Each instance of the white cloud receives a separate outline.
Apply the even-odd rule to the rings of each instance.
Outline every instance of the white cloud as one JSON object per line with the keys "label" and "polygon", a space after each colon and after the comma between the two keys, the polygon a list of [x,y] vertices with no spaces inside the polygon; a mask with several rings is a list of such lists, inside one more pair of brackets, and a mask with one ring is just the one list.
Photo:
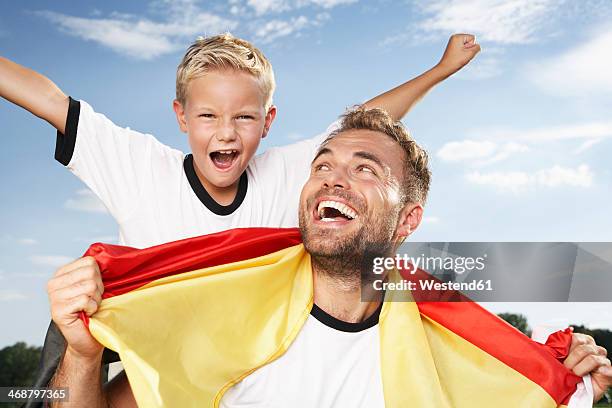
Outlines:
{"label": "white cloud", "polygon": [[326,9],[330,9],[340,5],[352,4],[359,0],[247,0],[247,5],[253,9],[257,15],[261,15],[269,13],[278,13],[300,8],[314,6]]}
{"label": "white cloud", "polygon": [[40,271],[36,272],[28,271],[26,272],[18,272],[13,273],[10,275],[11,279],[28,278],[37,278],[35,279],[43,278],[47,279],[51,277],[49,271],[43,272]]}
{"label": "white cloud", "polygon": [[499,76],[508,64],[497,54],[502,54],[506,46],[536,42],[550,29],[559,18],[562,1],[556,0],[416,0],[417,21],[411,24],[402,32],[388,36],[381,42],[381,46],[394,46],[400,44],[422,45],[426,41],[446,39],[452,33],[462,32],[475,34],[479,43],[484,43],[484,53],[457,74],[457,79],[480,80]]}
{"label": "white cloud", "polygon": [[458,79],[475,80],[479,80],[491,78],[498,76],[503,73],[502,64],[503,66],[502,60],[497,57],[492,57],[488,54],[484,54],[488,56],[478,57],[477,62],[469,64],[463,68],[456,74]]}
{"label": "white cloud", "polygon": [[20,238],[22,239],[18,239],[18,243],[22,244],[23,245],[35,245],[39,242],[38,241],[32,238]]}
{"label": "white cloud", "polygon": [[78,190],[75,194],[75,197],[69,198],[64,204],[64,208],[80,211],[89,212],[102,213],[106,213],[107,209],[99,199],[94,193],[87,189]]}
{"label": "white cloud", "polygon": [[497,146],[494,142],[488,141],[462,140],[464,141],[460,141],[448,142],[437,152],[437,156],[444,161],[461,161],[486,158],[494,152]]}
{"label": "white cloud", "polygon": [[531,42],[535,40],[535,34],[544,28],[551,20],[551,14],[554,9],[560,6],[560,2],[556,0],[435,0],[421,3],[421,11],[427,17],[416,26],[424,36],[446,36],[452,32],[474,32],[481,41],[502,44],[522,44]]}
{"label": "white cloud", "polygon": [[289,2],[285,0],[247,0],[247,5],[254,9],[257,15],[261,15],[270,12],[280,12],[288,10],[291,8]]}
{"label": "white cloud", "polygon": [[536,183],[548,187],[556,187],[566,185],[576,187],[591,187],[593,180],[593,174],[588,165],[582,164],[575,169],[562,167],[557,165],[549,169],[541,170],[536,173]]}
{"label": "white cloud", "polygon": [[6,302],[10,301],[23,300],[27,299],[27,296],[21,292],[14,290],[8,289],[2,289],[4,290],[0,290],[0,302]]}
{"label": "white cloud", "polygon": [[574,152],[575,154],[579,154],[590,149],[590,148],[599,143],[604,139],[602,138],[593,138],[595,139],[590,139],[586,141],[577,148]]}
{"label": "white cloud", "polygon": [[305,27],[310,23],[306,16],[293,17],[290,21],[280,20],[271,20],[266,23],[255,31],[255,36],[260,39],[261,42],[268,43],[278,38],[286,36]]}
{"label": "white cloud", "polygon": [[30,257],[30,261],[35,265],[43,266],[48,267],[57,268],[73,261],[75,259],[67,256],[57,255],[34,255]]}
{"label": "white cloud", "polygon": [[586,188],[592,186],[594,175],[588,165],[583,164],[575,168],[568,168],[557,165],[547,169],[542,169],[533,174],[521,171],[505,172],[495,172],[483,173],[476,171],[467,174],[466,178],[470,183],[492,187],[501,192],[508,192],[519,193],[530,188],[542,186],[552,188],[564,186]]}
{"label": "white cloud", "polygon": [[284,20],[276,19],[267,21],[265,24],[257,26],[254,34],[260,43],[269,43],[279,38],[294,34],[305,28],[313,26],[318,26],[331,17],[326,13],[319,13],[313,20],[305,16],[292,17],[290,20]]}
{"label": "white cloud", "polygon": [[317,5],[323,8],[328,9],[341,5],[344,5],[356,3],[359,0],[311,0],[307,1],[302,1],[302,3],[311,3],[315,5]]}
{"label": "white cloud", "polygon": [[[471,153],[461,153],[471,158],[478,158],[485,146],[498,145],[500,140],[508,140],[507,144],[516,143],[518,147],[522,144],[534,145],[558,141],[581,141],[580,145],[574,149],[574,153],[581,153],[604,140],[612,138],[612,122],[591,122],[526,129],[500,128],[476,129],[468,132],[469,137],[475,139],[458,142],[449,142],[443,146],[443,155],[438,157],[446,160],[456,155],[462,148],[475,150]],[[461,144],[470,140],[476,145],[472,146]],[[492,150],[493,146],[488,148]]]}
{"label": "white cloud", "polygon": [[80,242],[82,242],[88,244],[92,244],[98,242],[116,244],[118,243],[118,237],[114,235],[102,235],[98,236],[95,236],[87,238],[88,237],[81,237],[75,238],[75,241]]}
{"label": "white cloud", "polygon": [[426,216],[422,218],[422,223],[431,224],[436,224],[440,222],[440,218],[435,216]]}
{"label": "white cloud", "polygon": [[41,11],[37,13],[55,24],[62,30],[72,35],[88,41],[93,41],[114,51],[133,58],[148,60],[184,48],[184,42],[193,40],[198,35],[210,34],[232,29],[237,26],[237,22],[200,10],[193,1],[172,2],[164,1],[153,3],[165,17],[164,21],[159,22],[129,14],[114,13],[105,18],[89,18],[77,17],[50,11]]}
{"label": "white cloud", "polygon": [[528,151],[529,149],[526,145],[513,142],[509,142],[501,144],[486,140],[472,140],[468,139],[466,140],[449,142],[443,145],[437,153],[437,157],[444,161],[451,162],[463,162],[472,165],[482,166],[487,165],[504,160],[512,155]]}
{"label": "white cloud", "polygon": [[612,29],[608,27],[598,32],[586,41],[559,55],[530,64],[525,71],[529,80],[541,89],[553,94],[565,96],[578,96],[582,95],[589,96],[593,94],[603,94],[612,95],[612,51]]}
{"label": "white cloud", "polygon": [[293,133],[288,134],[287,138],[290,140],[295,141],[305,139],[305,137],[303,134],[295,132],[291,132]]}
{"label": "white cloud", "polygon": [[322,12],[313,17],[299,16],[283,19],[253,21],[253,10],[256,16],[310,7],[328,10],[342,4],[354,3],[358,0],[249,0],[245,2],[231,1],[226,4],[226,12],[233,17],[227,18],[203,10],[197,0],[156,0],[149,4],[150,13],[158,16],[156,20],[138,15],[114,12],[103,17],[99,11],[87,17],[73,16],[52,11],[39,11],[35,13],[55,24],[60,30],[87,41],[95,42],[116,52],[137,59],[150,60],[162,55],[185,49],[185,45],[200,35],[210,35],[239,28],[246,31],[263,43],[268,43],[274,40],[296,33],[305,28],[319,25],[330,18],[328,13]]}

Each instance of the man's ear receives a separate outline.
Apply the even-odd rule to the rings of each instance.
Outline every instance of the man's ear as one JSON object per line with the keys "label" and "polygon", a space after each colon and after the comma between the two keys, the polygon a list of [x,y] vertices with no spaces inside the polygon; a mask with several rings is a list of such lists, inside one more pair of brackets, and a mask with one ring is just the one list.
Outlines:
{"label": "man's ear", "polygon": [[179,101],[175,99],[173,102],[173,109],[176,115],[177,120],[179,127],[182,132],[187,133],[188,131],[187,125],[185,117],[185,111],[183,106]]}
{"label": "man's ear", "polygon": [[264,127],[262,135],[262,139],[266,137],[268,133],[272,123],[274,120],[276,116],[277,110],[276,106],[272,105],[268,110],[267,114],[266,114]]}
{"label": "man's ear", "polygon": [[402,240],[409,236],[417,229],[420,224],[422,220],[423,212],[423,208],[421,204],[416,203],[412,203],[406,205],[402,210],[399,217],[398,222],[396,229],[396,237]]}

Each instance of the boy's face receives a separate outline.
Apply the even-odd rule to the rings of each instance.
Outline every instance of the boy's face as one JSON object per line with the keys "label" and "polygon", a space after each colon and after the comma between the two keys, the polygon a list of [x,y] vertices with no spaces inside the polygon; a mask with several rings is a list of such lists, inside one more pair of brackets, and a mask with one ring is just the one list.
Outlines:
{"label": "boy's face", "polygon": [[209,183],[216,187],[229,187],[237,182],[255,153],[262,138],[265,137],[276,114],[276,109],[273,105],[266,113],[264,95],[255,77],[247,73],[233,70],[222,71],[212,71],[201,77],[192,80],[188,83],[186,104],[182,106],[178,101],[174,101],[174,107],[181,130],[187,133],[197,173],[204,178],[205,187]]}

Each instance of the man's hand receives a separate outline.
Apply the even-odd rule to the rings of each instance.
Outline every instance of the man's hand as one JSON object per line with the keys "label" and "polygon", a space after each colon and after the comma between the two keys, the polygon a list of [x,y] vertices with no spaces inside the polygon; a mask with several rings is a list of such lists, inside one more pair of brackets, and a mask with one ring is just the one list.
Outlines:
{"label": "man's hand", "polygon": [[92,337],[88,330],[79,318],[79,312],[83,311],[89,316],[96,312],[101,301],[101,297],[104,289],[98,265],[93,257],[83,257],[58,269],[53,278],[48,282],[47,289],[50,302],[52,318],[64,336],[68,345],[66,352],[75,357],[93,360],[100,358],[104,347]]}
{"label": "man's hand", "polygon": [[453,34],[450,38],[441,60],[437,65],[439,67],[449,76],[458,71],[470,62],[481,50],[480,45],[476,43],[475,36],[470,34]]}
{"label": "man's hand", "polygon": [[594,402],[600,400],[608,387],[612,386],[612,368],[610,360],[606,358],[607,352],[605,348],[597,345],[592,337],[584,334],[577,333],[573,333],[572,338],[572,343],[570,347],[570,352],[563,364],[575,374],[581,377],[590,373],[594,392]]}

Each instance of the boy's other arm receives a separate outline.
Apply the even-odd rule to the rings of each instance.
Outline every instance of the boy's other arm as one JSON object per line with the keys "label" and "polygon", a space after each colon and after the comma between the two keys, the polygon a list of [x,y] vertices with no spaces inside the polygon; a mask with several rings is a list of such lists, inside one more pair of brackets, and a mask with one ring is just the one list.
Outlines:
{"label": "boy's other arm", "polygon": [[0,96],[9,101],[25,109],[49,123],[63,134],[68,110],[69,102],[68,96],[63,93],[50,79],[32,70],[15,63],[5,58],[0,57]]}
{"label": "boy's other arm", "polygon": [[462,68],[471,61],[480,50],[480,46],[475,41],[475,37],[470,34],[455,34],[450,37],[444,53],[440,61],[432,68],[413,79],[401,85],[375,97],[364,104],[367,108],[373,108],[377,107],[385,110],[396,120],[401,120],[420,100],[432,88]]}

